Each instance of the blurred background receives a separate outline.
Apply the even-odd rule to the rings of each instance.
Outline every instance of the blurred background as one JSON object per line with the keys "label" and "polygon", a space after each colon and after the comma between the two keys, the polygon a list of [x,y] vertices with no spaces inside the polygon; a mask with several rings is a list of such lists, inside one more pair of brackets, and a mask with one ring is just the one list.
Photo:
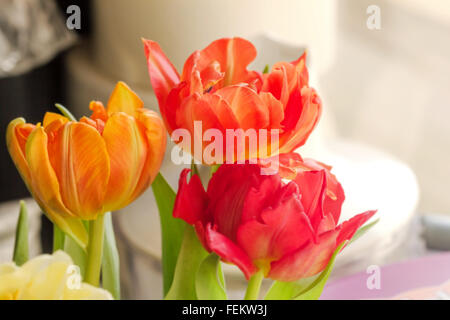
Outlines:
{"label": "blurred background", "polygon": [[[445,0],[369,0],[280,0],[276,1],[246,0],[217,1],[199,0],[130,0],[53,1],[49,0],[0,0],[0,134],[3,141],[7,124],[16,117],[23,116],[29,122],[40,122],[46,110],[55,111],[53,104],[59,101],[79,117],[87,113],[90,100],[106,101],[116,82],[123,79],[144,99],[147,108],[158,109],[150,84],[140,37],[156,40],[179,70],[190,52],[204,47],[217,38],[239,36],[250,39],[258,49],[258,58],[250,67],[259,70],[280,60],[294,60],[307,48],[312,87],[317,89],[324,102],[324,116],[307,145],[299,150],[302,155],[314,157],[332,165],[346,192],[347,200],[344,207],[343,219],[367,209],[378,208],[380,221],[376,228],[344,252],[335,273],[335,277],[366,269],[368,265],[398,261],[450,248],[450,124],[450,3]],[[158,216],[150,189],[136,202],[115,216],[124,270],[124,294],[130,298],[154,298],[160,295]],[[4,146],[0,148],[0,260],[9,259],[18,207],[16,199],[29,196]],[[35,252],[49,250],[48,224],[32,201],[28,203],[34,210],[32,234]],[[161,170],[175,188],[180,168],[173,166],[167,158]],[[237,277],[235,288],[239,292],[239,275],[230,268],[229,273]]]}

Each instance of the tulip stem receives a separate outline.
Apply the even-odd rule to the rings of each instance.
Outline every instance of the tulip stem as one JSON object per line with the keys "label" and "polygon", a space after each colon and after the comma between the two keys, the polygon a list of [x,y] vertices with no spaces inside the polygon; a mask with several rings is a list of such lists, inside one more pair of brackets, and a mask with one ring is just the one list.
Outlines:
{"label": "tulip stem", "polygon": [[85,282],[98,287],[99,283],[101,267],[102,259],[103,242],[104,236],[104,214],[100,214],[96,220],[89,221],[89,241],[87,249],[87,261],[85,278]]}
{"label": "tulip stem", "polygon": [[259,270],[257,273],[250,277],[247,288],[244,300],[256,300],[258,299],[261,285],[264,275],[262,270]]}

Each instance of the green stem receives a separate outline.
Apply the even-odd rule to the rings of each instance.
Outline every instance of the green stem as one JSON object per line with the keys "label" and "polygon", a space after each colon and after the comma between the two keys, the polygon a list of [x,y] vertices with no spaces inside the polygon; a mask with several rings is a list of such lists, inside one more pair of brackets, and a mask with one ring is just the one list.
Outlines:
{"label": "green stem", "polygon": [[64,232],[55,224],[53,224],[53,252],[60,250],[64,250],[65,236]]}
{"label": "green stem", "polygon": [[256,300],[258,299],[261,285],[264,275],[262,270],[260,270],[249,279],[247,288],[244,300]]}
{"label": "green stem", "polygon": [[104,235],[104,214],[100,214],[97,219],[89,222],[89,241],[87,249],[87,261],[86,270],[85,281],[90,284],[98,287],[99,283],[101,267]]}

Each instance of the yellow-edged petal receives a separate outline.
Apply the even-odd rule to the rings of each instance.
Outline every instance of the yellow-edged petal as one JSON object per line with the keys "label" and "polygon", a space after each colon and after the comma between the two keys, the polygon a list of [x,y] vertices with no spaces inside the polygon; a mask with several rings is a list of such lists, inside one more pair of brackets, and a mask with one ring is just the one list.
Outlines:
{"label": "yellow-edged petal", "polygon": [[123,82],[118,82],[110,97],[107,106],[107,111],[109,116],[116,112],[124,112],[132,116],[136,116],[136,110],[144,107],[144,103],[143,102],[134,91],[133,91]]}
{"label": "yellow-edged petal", "polygon": [[[24,131],[20,129],[23,128],[32,129],[34,126],[26,124],[25,119],[21,118],[16,118],[10,122],[7,128],[6,137],[6,141],[7,147],[11,157],[21,176],[28,188],[29,188],[30,179],[30,175],[28,165],[26,161],[24,147],[28,138],[29,130]],[[27,134],[26,137],[23,133]]]}
{"label": "yellow-edged petal", "polygon": [[138,183],[130,200],[132,201],[138,197],[153,181],[159,171],[164,156],[166,145],[166,132],[164,124],[161,118],[154,112],[147,109],[142,109],[138,111],[137,120],[142,125],[141,127],[145,137],[146,137],[148,149],[145,165]]}
{"label": "yellow-edged petal", "polygon": [[58,120],[62,121],[62,123],[65,123],[69,121],[69,119],[62,115],[57,113],[50,112],[46,112],[46,113],[43,120],[43,125],[45,129],[49,124],[50,124],[55,121]]}
{"label": "yellow-edged petal", "polygon": [[146,140],[147,140],[135,119],[127,114],[122,112],[112,114],[108,120],[103,131],[103,135],[110,160],[110,177],[105,202],[105,207],[106,211],[111,211],[120,209],[129,203],[139,182],[143,168],[146,162],[148,146]]}
{"label": "yellow-edged petal", "polygon": [[30,176],[30,189],[34,197],[43,210],[55,224],[65,232],[72,237],[84,248],[86,247],[88,236],[83,224],[79,219],[73,218],[73,214],[67,209],[62,201],[57,177],[51,165],[47,150],[48,140],[47,135],[42,127],[38,125],[29,136],[26,145],[25,157],[28,164]]}
{"label": "yellow-edged petal", "polygon": [[95,219],[97,215],[103,212],[103,203],[109,178],[109,158],[106,149],[105,143],[98,131],[90,125],[84,123],[68,122],[64,126],[60,127],[48,145],[48,151],[50,162],[58,179],[61,198],[65,206],[71,213],[77,217],[87,220]]}

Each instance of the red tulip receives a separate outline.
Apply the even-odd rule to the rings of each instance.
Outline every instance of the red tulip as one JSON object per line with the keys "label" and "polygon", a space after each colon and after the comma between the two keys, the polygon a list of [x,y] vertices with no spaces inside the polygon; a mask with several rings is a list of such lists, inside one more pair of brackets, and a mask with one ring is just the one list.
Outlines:
{"label": "red tulip", "polygon": [[368,211],[360,214],[345,222],[338,224],[344,195],[341,185],[325,166],[313,160],[307,160],[303,169],[297,169],[295,177],[286,184],[280,175],[262,175],[260,166],[253,164],[223,164],[211,179],[205,192],[199,178],[196,174],[187,183],[188,169],[184,170],[181,175],[173,215],[184,220],[195,227],[198,236],[206,249],[219,255],[223,261],[237,265],[248,278],[261,269],[268,278],[283,281],[291,281],[312,276],[322,271],[328,263],[333,253],[340,244],[352,238],[357,229],[373,216],[376,211]]}
{"label": "red tulip", "polygon": [[[268,74],[247,70],[247,66],[256,56],[256,49],[250,42],[241,38],[216,40],[204,49],[195,52],[188,58],[180,75],[155,41],[144,40],[145,50],[151,82],[159,103],[159,107],[170,135],[175,130],[181,128],[188,130],[191,137],[190,145],[184,148],[198,158],[191,146],[198,144],[204,152],[208,144],[203,142],[204,138],[194,127],[194,121],[201,121],[203,131],[217,128],[225,138],[227,129],[243,129],[266,130],[268,140],[273,129],[279,130],[279,139],[269,140],[265,143],[259,139],[256,150],[245,149],[245,159],[266,157],[281,152],[290,152],[304,144],[309,135],[317,123],[321,113],[321,102],[316,92],[308,84],[308,73],[305,63],[305,53],[297,61],[276,63]],[[223,148],[233,148],[233,155],[237,154],[233,141],[223,141]]]}

